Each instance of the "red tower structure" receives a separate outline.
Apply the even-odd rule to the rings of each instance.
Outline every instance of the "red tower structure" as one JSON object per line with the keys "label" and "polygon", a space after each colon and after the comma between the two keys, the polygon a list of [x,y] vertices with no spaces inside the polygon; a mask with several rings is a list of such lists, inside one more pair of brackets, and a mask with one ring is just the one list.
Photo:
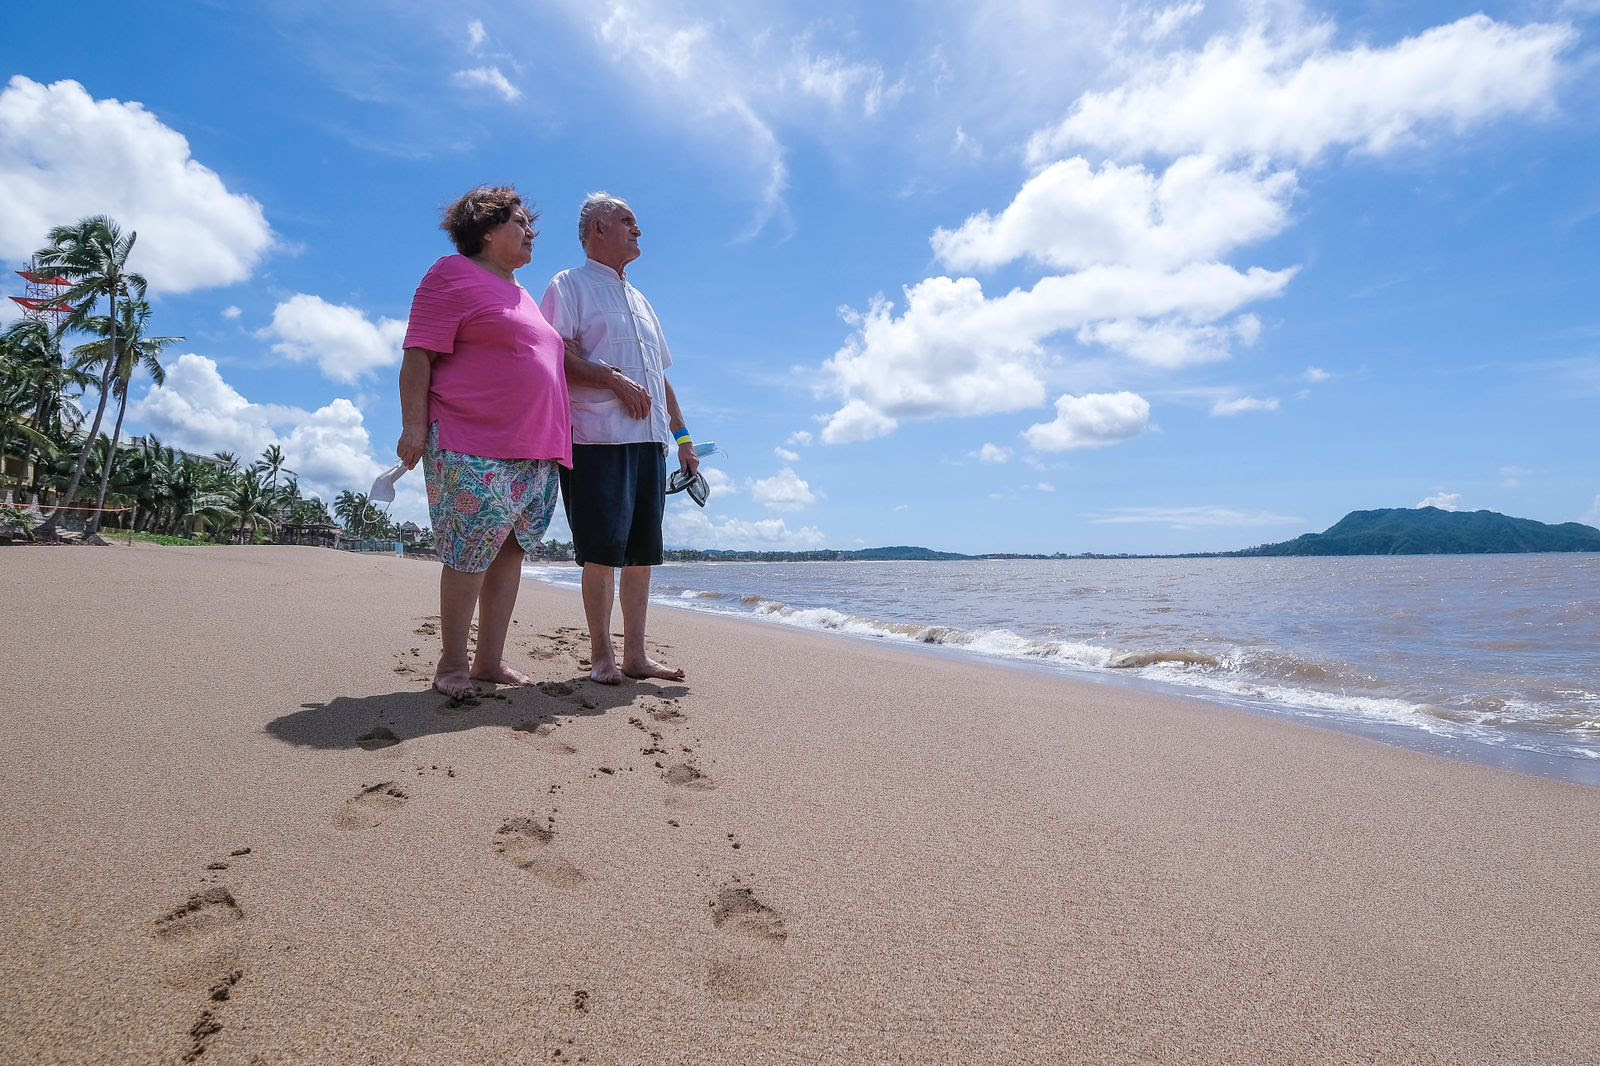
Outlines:
{"label": "red tower structure", "polygon": [[58,302],[64,289],[71,286],[67,279],[51,273],[38,271],[36,261],[30,261],[30,269],[16,272],[25,280],[24,296],[11,296],[11,300],[23,308],[25,315],[47,323],[58,331],[63,319],[75,309]]}

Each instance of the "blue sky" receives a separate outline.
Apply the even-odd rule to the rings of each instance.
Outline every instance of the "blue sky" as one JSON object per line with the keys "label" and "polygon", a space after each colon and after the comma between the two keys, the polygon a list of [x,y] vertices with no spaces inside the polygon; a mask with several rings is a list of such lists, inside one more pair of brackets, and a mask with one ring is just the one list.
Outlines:
{"label": "blue sky", "polygon": [[[437,211],[475,183],[514,182],[543,214],[535,258],[519,277],[537,297],[553,273],[581,261],[574,214],[585,192],[603,188],[631,201],[645,232],[631,277],[658,309],[677,362],[670,373],[695,437],[722,444],[708,510],[672,498],[667,542],[700,547],[844,548],[911,543],[958,551],[1160,552],[1238,548],[1322,529],[1353,509],[1422,504],[1600,524],[1600,49],[1600,0],[1457,4],[1152,3],[675,3],[658,0],[312,3],[79,4],[67,35],[58,11],[8,4],[0,18],[0,261],[17,269],[50,225],[105,211],[140,233],[133,264],[151,279],[157,331],[188,337],[168,354],[168,386],[135,385],[129,428],[196,451],[283,449],[309,491],[363,490],[394,454],[399,343],[415,283],[447,246]],[[395,514],[426,521],[419,475],[402,479]]]}

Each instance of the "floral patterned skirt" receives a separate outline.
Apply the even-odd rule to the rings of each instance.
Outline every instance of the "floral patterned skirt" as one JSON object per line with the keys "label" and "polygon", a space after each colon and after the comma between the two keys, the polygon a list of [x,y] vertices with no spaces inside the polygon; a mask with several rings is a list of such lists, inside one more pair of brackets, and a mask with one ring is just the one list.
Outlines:
{"label": "floral patterned skirt", "polygon": [[501,549],[508,534],[514,534],[525,553],[536,550],[553,514],[559,480],[556,460],[508,460],[472,456],[439,448],[437,422],[431,426],[424,458],[424,471],[436,552],[443,565],[462,572],[481,573],[487,570]]}

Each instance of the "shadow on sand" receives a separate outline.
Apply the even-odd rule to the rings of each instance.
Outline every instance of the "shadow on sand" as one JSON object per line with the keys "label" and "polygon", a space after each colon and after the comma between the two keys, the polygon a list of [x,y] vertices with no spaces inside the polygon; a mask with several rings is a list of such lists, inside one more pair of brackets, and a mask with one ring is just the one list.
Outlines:
{"label": "shadow on sand", "polygon": [[352,697],[340,696],[323,703],[310,703],[267,724],[266,732],[285,743],[322,749],[362,748],[373,751],[422,736],[489,727],[531,731],[560,717],[597,716],[632,704],[641,697],[675,698],[688,694],[686,685],[659,685],[648,681],[627,681],[617,686],[600,685],[585,678],[523,687],[498,687],[470,701],[453,701],[429,689]]}

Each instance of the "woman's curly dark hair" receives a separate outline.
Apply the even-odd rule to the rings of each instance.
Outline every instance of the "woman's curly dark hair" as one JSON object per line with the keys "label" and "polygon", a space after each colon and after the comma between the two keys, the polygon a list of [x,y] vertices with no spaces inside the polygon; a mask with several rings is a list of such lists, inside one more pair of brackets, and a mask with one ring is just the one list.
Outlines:
{"label": "woman's curly dark hair", "polygon": [[477,187],[446,208],[443,213],[441,228],[449,234],[458,251],[464,256],[475,256],[483,250],[483,235],[509,219],[516,208],[522,205],[527,211],[530,221],[537,221],[538,213],[526,205],[513,186],[486,186]]}

